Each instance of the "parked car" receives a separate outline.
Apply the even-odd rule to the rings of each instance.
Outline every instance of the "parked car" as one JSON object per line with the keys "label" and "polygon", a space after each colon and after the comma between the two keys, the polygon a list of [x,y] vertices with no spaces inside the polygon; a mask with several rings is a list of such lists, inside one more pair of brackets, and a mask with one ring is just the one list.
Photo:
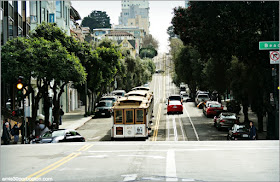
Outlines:
{"label": "parked car", "polygon": [[46,132],[38,138],[32,140],[31,142],[32,144],[39,143],[52,143],[69,142],[85,142],[85,138],[78,133],[77,131],[68,129],[59,129],[57,130],[51,130]]}
{"label": "parked car", "polygon": [[100,101],[97,106],[95,110],[95,117],[99,117],[104,116],[111,117],[112,113],[113,102],[109,100],[102,100],[104,101]]}
{"label": "parked car", "polygon": [[112,101],[113,105],[115,105],[113,104],[117,101],[118,97],[114,95],[110,96],[105,96],[101,97],[100,101]]}
{"label": "parked car", "polygon": [[183,114],[183,106],[181,102],[177,100],[172,100],[170,101],[169,102],[167,108],[167,114],[176,113]]}
{"label": "parked car", "polygon": [[209,101],[210,99],[208,94],[203,93],[203,94],[200,93],[196,96],[195,101],[195,105],[197,105],[202,102],[205,101]]}
{"label": "parked car", "polygon": [[216,116],[220,114],[222,111],[223,113],[223,108],[222,104],[216,101],[208,101],[205,104],[204,108],[203,106],[203,112],[206,117],[212,116]]}
{"label": "parked car", "polygon": [[249,129],[244,125],[242,125],[234,124],[231,130],[229,130],[229,132],[227,136],[227,139],[230,140],[248,140],[249,138]]}
{"label": "parked car", "polygon": [[155,73],[164,73],[164,70],[158,69],[156,69]]}
{"label": "parked car", "polygon": [[186,91],[186,85],[183,83],[181,83],[180,86],[180,91]]}
{"label": "parked car", "polygon": [[166,105],[169,105],[169,102],[175,100],[180,101],[182,104],[183,100],[182,97],[180,95],[176,94],[172,95],[171,95],[167,98],[167,102]]}
{"label": "parked car", "polygon": [[214,126],[219,130],[223,129],[221,128],[225,128],[229,129],[233,127],[232,126],[235,124],[239,124],[239,117],[237,117],[235,113],[223,112],[218,116],[215,116],[214,119]]}
{"label": "parked car", "polygon": [[183,102],[187,102],[191,101],[191,99],[187,93],[186,92],[184,93],[180,93],[181,96],[183,100]]}
{"label": "parked car", "polygon": [[119,98],[124,97],[124,96],[126,93],[126,91],[124,90],[115,90],[111,92],[111,94],[117,96]]}

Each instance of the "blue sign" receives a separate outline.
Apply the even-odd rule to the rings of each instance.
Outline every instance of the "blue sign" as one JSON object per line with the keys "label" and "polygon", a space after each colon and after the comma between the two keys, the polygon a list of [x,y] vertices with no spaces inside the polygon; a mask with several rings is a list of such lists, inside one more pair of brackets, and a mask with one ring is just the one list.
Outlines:
{"label": "blue sign", "polygon": [[55,18],[53,13],[51,14],[49,14],[49,21],[50,23],[54,23],[55,22],[54,18]]}

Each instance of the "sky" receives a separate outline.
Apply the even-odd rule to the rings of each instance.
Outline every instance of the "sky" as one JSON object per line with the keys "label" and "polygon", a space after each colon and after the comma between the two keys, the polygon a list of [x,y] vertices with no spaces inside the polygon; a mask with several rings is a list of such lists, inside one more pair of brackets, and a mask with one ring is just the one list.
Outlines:
{"label": "sky", "polygon": [[[167,28],[171,25],[171,21],[173,16],[172,12],[174,7],[183,6],[184,8],[185,2],[184,0],[178,1],[164,1],[154,0],[149,2],[150,7],[149,16],[150,26],[149,30],[153,37],[159,41],[159,48],[158,52],[161,53],[168,52],[169,48],[168,35],[166,32]],[[98,10],[105,11],[109,16],[111,20],[111,24],[118,25],[118,19],[120,15],[121,11],[121,1],[71,1],[72,5],[79,13],[82,19],[87,16],[94,10]],[[82,21],[77,21],[80,23]]]}

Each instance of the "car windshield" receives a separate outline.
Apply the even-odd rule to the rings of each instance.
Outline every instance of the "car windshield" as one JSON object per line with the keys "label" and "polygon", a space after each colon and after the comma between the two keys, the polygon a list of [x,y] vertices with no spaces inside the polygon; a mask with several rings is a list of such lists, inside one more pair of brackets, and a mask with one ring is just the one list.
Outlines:
{"label": "car windshield", "polygon": [[235,114],[233,113],[222,113],[222,116],[226,117],[235,116]]}
{"label": "car windshield", "polygon": [[112,107],[112,102],[99,102],[98,106],[96,107]]}
{"label": "car windshield", "polygon": [[108,100],[115,101],[116,99],[112,97],[104,97],[100,99],[100,101],[104,100]]}
{"label": "car windshield", "polygon": [[181,100],[181,96],[171,96],[170,95],[169,100]]}
{"label": "car windshield", "polygon": [[188,97],[188,94],[183,94],[183,97]]}
{"label": "car windshield", "polygon": [[237,129],[237,132],[248,132],[248,129],[244,127],[245,128],[241,128]]}
{"label": "car windshield", "polygon": [[118,93],[113,93],[118,96],[123,96],[123,93],[121,92],[116,92]]}
{"label": "car windshield", "polygon": [[210,107],[221,107],[221,104],[211,104]]}
{"label": "car windshield", "polygon": [[49,131],[43,134],[42,137],[43,138],[55,137],[60,136],[64,136],[65,132],[65,130],[59,130],[57,131],[52,131],[54,132],[50,131]]}
{"label": "car windshield", "polygon": [[206,95],[198,95],[198,98],[208,98],[208,95],[204,94]]}

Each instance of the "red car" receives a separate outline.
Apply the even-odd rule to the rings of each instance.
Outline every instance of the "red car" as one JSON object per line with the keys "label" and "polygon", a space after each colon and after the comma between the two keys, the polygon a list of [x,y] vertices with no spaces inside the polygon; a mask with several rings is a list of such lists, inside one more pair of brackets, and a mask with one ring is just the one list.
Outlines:
{"label": "red car", "polygon": [[167,110],[167,114],[174,113],[178,113],[183,114],[183,106],[181,102],[177,100],[170,100],[168,103]]}
{"label": "red car", "polygon": [[212,116],[216,116],[220,114],[222,111],[223,113],[223,108],[222,104],[216,101],[207,101],[203,109],[203,112],[206,117]]}

